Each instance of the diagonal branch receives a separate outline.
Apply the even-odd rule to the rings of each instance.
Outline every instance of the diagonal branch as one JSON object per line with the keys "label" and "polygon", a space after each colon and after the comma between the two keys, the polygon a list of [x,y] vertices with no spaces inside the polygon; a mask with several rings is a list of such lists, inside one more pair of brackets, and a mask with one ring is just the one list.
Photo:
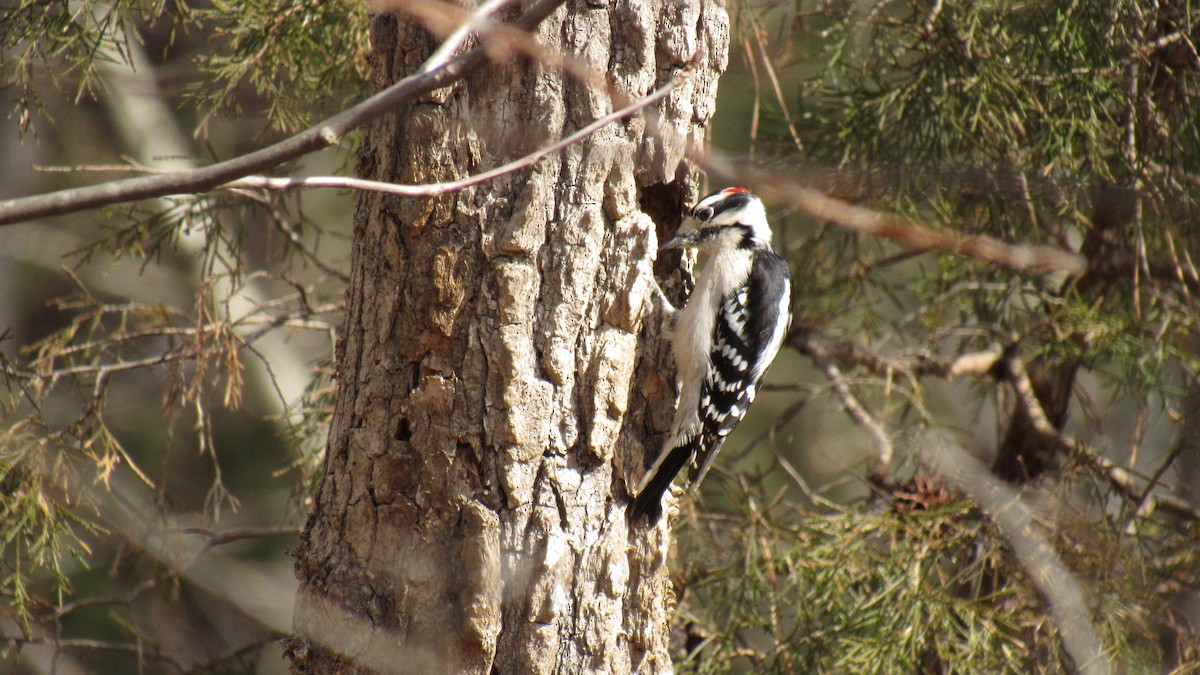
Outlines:
{"label": "diagonal branch", "polygon": [[1082,589],[1065,565],[1046,536],[1036,526],[1030,509],[1017,491],[992,474],[978,460],[940,434],[931,434],[921,446],[920,455],[922,461],[979,504],[1012,547],[1013,555],[1046,600],[1064,645],[1079,673],[1105,675],[1113,672],[1112,665],[1105,653],[1090,619]]}
{"label": "diagonal branch", "polygon": [[870,478],[878,484],[887,484],[895,448],[883,426],[851,392],[840,369],[820,344],[812,342],[805,345],[804,351],[821,370],[841,401],[848,415],[858,424],[867,430],[874,442],[874,463],[869,472]]}
{"label": "diagonal branch", "polygon": [[245,176],[220,187],[228,189],[261,189],[278,191],[302,188],[338,188],[377,192],[404,197],[431,197],[458,191],[534,165],[542,159],[586,138],[610,123],[620,120],[656,103],[670,94],[691,71],[687,68],[662,87],[649,95],[598,119],[573,133],[550,145],[542,147],[523,157],[495,168],[458,180],[441,183],[414,185],[406,185],[342,176],[289,177]]}
{"label": "diagonal branch", "polygon": [[462,21],[426,61],[418,72],[423,73],[437,69],[450,60],[454,53],[470,36],[473,31],[480,29],[482,22],[509,2],[511,0],[486,0],[475,9],[466,20]]}
{"label": "diagonal branch", "polygon": [[[489,61],[490,47],[481,45],[429,72],[419,72],[404,79],[358,104],[292,137],[263,149],[222,162],[192,170],[144,176],[28,197],[0,201],[0,226],[45,217],[127,202],[176,194],[206,192],[238,178],[265,171],[302,156],[337,144],[349,132],[429,92],[444,87],[477,71]],[[540,0],[511,24],[516,29],[530,30],[561,6],[566,0]]]}
{"label": "diagonal branch", "polygon": [[1023,363],[1016,354],[1007,357],[1007,377],[1013,386],[1019,405],[1025,410],[1036,431],[1048,441],[1055,444],[1064,453],[1072,452],[1102,474],[1115,489],[1136,505],[1139,515],[1148,515],[1156,505],[1178,516],[1194,520],[1200,520],[1200,508],[1177,496],[1154,491],[1158,476],[1144,488],[1139,487],[1133,473],[1127,469],[1117,465],[1080,441],[1068,438],[1051,423],[1037,397],[1032,383]]}
{"label": "diagonal branch", "polygon": [[877,375],[886,376],[898,372],[911,378],[934,377],[948,380],[962,375],[989,375],[1004,354],[999,348],[965,353],[955,356],[939,356],[924,354],[909,356],[883,355],[848,341],[835,339],[821,333],[815,326],[797,323],[786,338],[787,344],[804,354],[822,353],[842,367],[853,368],[862,368]]}
{"label": "diagonal branch", "polygon": [[787,340],[788,344],[811,359],[819,367],[852,418],[873,436],[876,446],[876,467],[883,467],[891,445],[884,430],[848,389],[840,368],[860,368],[879,375],[901,372],[912,378],[931,377],[948,380],[965,375],[980,377],[1000,377],[1012,386],[1019,406],[1028,418],[1033,432],[1061,452],[1078,458],[1104,477],[1115,490],[1137,506],[1136,511],[1143,518],[1158,508],[1185,519],[1200,521],[1200,507],[1183,498],[1156,489],[1162,474],[1181,451],[1178,446],[1143,487],[1132,471],[1114,463],[1078,439],[1069,437],[1054,426],[1038,398],[1026,366],[1014,349],[971,352],[954,357],[918,356],[914,357],[884,356],[848,342],[833,339],[823,335],[814,327],[801,325],[793,329]]}
{"label": "diagonal branch", "polygon": [[901,216],[883,213],[831,197],[815,189],[784,179],[778,175],[737,165],[713,153],[705,155],[696,152],[694,159],[714,176],[741,182],[755,189],[764,200],[793,208],[817,219],[829,221],[846,230],[891,240],[911,251],[948,251],[970,258],[995,263],[1017,271],[1064,272],[1078,277],[1088,270],[1088,263],[1084,255],[1048,245],[1024,245],[1012,244],[984,235],[966,235],[950,229],[921,223]]}

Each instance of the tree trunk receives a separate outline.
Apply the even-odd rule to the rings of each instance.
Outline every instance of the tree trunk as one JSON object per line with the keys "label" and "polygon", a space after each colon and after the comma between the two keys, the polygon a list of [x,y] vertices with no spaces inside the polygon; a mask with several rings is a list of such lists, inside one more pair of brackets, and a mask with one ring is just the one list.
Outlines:
{"label": "tree trunk", "polygon": [[[633,99],[652,92],[699,55],[696,72],[656,108],[658,119],[639,116],[617,123],[529,169],[444,198],[414,201],[363,193],[357,201],[348,314],[337,356],[339,389],[324,471],[297,557],[298,591],[291,655],[296,670],[317,672],[502,673],[669,672],[668,625],[672,595],[665,567],[668,532],[627,522],[628,491],[658,450],[674,407],[669,361],[647,283],[658,227],[670,233],[697,192],[697,176],[682,163],[687,138],[704,139],[728,45],[728,18],[722,6],[698,2],[614,0],[568,3],[538,28],[539,43],[587,61]],[[456,179],[522,156],[610,112],[608,96],[540,63],[520,60],[492,66],[372,126],[362,146],[359,174],[377,180],[422,183]],[[386,16],[373,19],[373,70],[381,87],[411,72],[436,46],[427,32],[413,23]]]}

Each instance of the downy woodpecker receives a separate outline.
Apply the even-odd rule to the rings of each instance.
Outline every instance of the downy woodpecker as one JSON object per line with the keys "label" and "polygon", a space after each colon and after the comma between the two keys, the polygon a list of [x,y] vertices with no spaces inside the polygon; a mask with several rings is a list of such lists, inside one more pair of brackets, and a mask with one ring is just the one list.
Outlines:
{"label": "downy woodpecker", "polygon": [[662,513],[662,498],[681,468],[690,463],[689,477],[693,488],[703,480],[724,440],[745,415],[768,368],[776,356],[790,324],[791,276],[788,263],[771,248],[771,233],[762,201],[743,188],[728,188],[703,199],[691,211],[691,221],[662,250],[693,246],[709,256],[683,309],[676,310],[658,289],[667,317],[667,333],[672,343],[680,389],[679,403],[669,437],[653,467],[647,473],[630,508],[631,515],[656,522]]}

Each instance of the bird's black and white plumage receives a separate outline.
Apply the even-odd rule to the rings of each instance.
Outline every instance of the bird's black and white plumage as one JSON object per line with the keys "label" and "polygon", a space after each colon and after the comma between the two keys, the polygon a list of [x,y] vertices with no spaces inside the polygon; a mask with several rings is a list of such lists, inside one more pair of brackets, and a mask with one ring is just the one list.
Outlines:
{"label": "bird's black and white plumage", "polygon": [[647,473],[630,508],[631,515],[655,521],[661,516],[663,496],[682,467],[691,464],[689,475],[693,488],[701,482],[726,437],[745,415],[771,362],[775,359],[790,324],[791,276],[787,262],[771,248],[771,232],[761,200],[742,188],[727,188],[700,201],[692,210],[690,226],[661,248],[694,247],[709,255],[707,262],[697,278],[695,288],[683,308],[676,311],[659,291],[668,315],[668,332],[672,342],[681,394],[670,436],[656,462]]}

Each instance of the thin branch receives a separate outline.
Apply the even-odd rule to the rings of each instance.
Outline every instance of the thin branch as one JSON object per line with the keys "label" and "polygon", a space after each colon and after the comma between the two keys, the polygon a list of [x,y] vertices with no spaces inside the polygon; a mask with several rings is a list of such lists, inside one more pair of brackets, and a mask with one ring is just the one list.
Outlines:
{"label": "thin branch", "polygon": [[943,437],[931,435],[921,447],[922,461],[979,504],[980,508],[988,515],[1009,543],[1018,562],[1028,574],[1030,580],[1047,601],[1065,648],[1080,673],[1102,675],[1112,672],[1112,665],[1106,656],[1090,620],[1081,589],[1043,533],[1035,526],[1033,515],[1018,492],[993,475],[975,458]]}
{"label": "thin branch", "polygon": [[777,462],[792,479],[807,498],[814,503],[830,509],[834,509],[838,508],[836,504],[812,489],[794,466],[784,457],[780,453],[775,453],[775,458]]}
{"label": "thin branch", "polygon": [[918,251],[946,251],[1020,271],[1039,272],[1061,271],[1078,277],[1088,270],[1087,260],[1080,254],[1052,246],[1010,244],[985,235],[967,235],[948,229],[920,223],[914,220],[854,205],[826,195],[815,189],[783,179],[777,174],[739,166],[714,153],[702,154],[694,152],[693,159],[713,175],[753,187],[764,200],[800,211],[816,219],[828,221],[850,231],[891,240],[906,249]]}
{"label": "thin branch", "polygon": [[[579,81],[597,89],[605,91],[617,105],[626,105],[629,101],[625,93],[612,85],[604,71],[599,70],[583,59],[565,54],[555,49],[548,49],[531,37],[527,31],[515,29],[512,25],[499,24],[485,20],[477,20],[478,32],[490,39],[480,46],[488,49],[493,61],[501,61],[503,56],[499,50],[508,49],[535,61],[544,69],[559,69]],[[395,4],[407,13],[415,17],[435,32],[449,33],[464,23],[472,21],[472,15],[462,8],[448,2],[436,2],[428,0],[395,0]]]}
{"label": "thin branch", "polygon": [[894,447],[885,429],[855,396],[850,390],[840,370],[834,361],[819,344],[812,343],[806,353],[821,370],[841,401],[848,415],[858,424],[865,428],[874,440],[875,461],[869,473],[873,479],[886,482],[894,454]]}
{"label": "thin branch", "polygon": [[60,618],[78,609],[101,606],[116,605],[132,605],[137,598],[146,591],[153,589],[157,586],[157,580],[152,578],[141,581],[131,589],[117,596],[84,598],[63,604],[53,610],[56,618]]}
{"label": "thin branch", "polygon": [[180,529],[179,533],[197,535],[204,538],[204,544],[197,555],[202,554],[212,548],[246,540],[285,537],[293,538],[299,537],[302,532],[302,528],[294,527],[256,528],[238,528],[222,531],[216,531],[203,527],[189,527]]}
{"label": "thin branch", "polygon": [[1101,473],[1116,490],[1138,506],[1137,510],[1143,515],[1149,515],[1156,505],[1179,516],[1200,521],[1200,508],[1179,497],[1153,491],[1158,477],[1145,488],[1139,488],[1137,479],[1131,471],[1114,463],[1080,441],[1066,437],[1051,424],[1034,391],[1032,383],[1020,358],[1014,354],[1006,357],[1008,377],[1012,384],[1018,400],[1037,432],[1064,452],[1079,457]]}
{"label": "thin branch", "polygon": [[146,640],[140,640],[133,642],[118,642],[93,639],[68,639],[53,637],[31,639],[6,635],[2,641],[19,649],[32,646],[40,646],[52,648],[57,651],[65,649],[120,652],[136,654],[140,662],[148,658],[170,665],[177,672],[184,671],[185,665],[168,654],[160,644]]}
{"label": "thin branch", "polygon": [[754,95],[753,96],[753,106],[751,114],[751,123],[749,133],[749,157],[753,158],[756,152],[761,112],[762,99],[760,77],[758,72],[757,59],[752,50],[745,30],[743,33],[743,47],[746,54],[746,58],[752,78]]}
{"label": "thin branch", "polygon": [[763,38],[762,31],[756,21],[750,29],[754,35],[764,68],[785,122],[797,151],[802,155],[804,154],[804,146],[796,129],[778,78],[772,64],[772,60],[767,53]]}
{"label": "thin branch", "polygon": [[296,227],[292,224],[286,211],[278,202],[267,197],[250,191],[240,191],[246,197],[263,205],[271,216],[271,222],[286,238],[291,245],[301,256],[323,272],[347,285],[351,282],[349,275],[327,263],[318,256],[314,244],[312,248],[306,245]]}
{"label": "thin branch", "polygon": [[1176,440],[1175,445],[1148,480],[1142,496],[1138,501],[1134,511],[1134,515],[1147,515],[1152,511],[1156,501],[1154,489],[1167,471],[1185,450],[1196,448],[1191,438],[1182,437]]}
{"label": "thin branch", "polygon": [[468,39],[472,32],[478,30],[483,26],[484,20],[512,0],[488,0],[480,5],[476,10],[451,33],[425,62],[418,71],[418,73],[429,72],[438,68],[448,62],[458,48]]}
{"label": "thin branch", "polygon": [[[81,649],[129,652],[141,654],[145,651],[143,647],[135,643],[117,642],[89,639],[59,639],[53,638],[27,639],[15,637],[7,637],[5,641],[18,646],[32,645],[51,646],[61,649]],[[180,668],[183,668],[178,662],[171,660],[166,656],[156,650],[152,650],[153,657],[163,659]]]}
{"label": "thin branch", "polygon": [[[743,447],[739,453],[731,455],[734,461],[740,460],[749,454],[763,442],[774,439],[775,434],[783,427],[803,411],[808,402],[808,398],[800,397],[775,417],[771,424]],[[759,388],[759,392],[770,390],[778,391],[782,389],[768,386]]]}
{"label": "thin branch", "polygon": [[[176,194],[206,192],[239,178],[268,170],[288,161],[337,144],[351,131],[425,94],[453,83],[482,68],[489,60],[489,46],[482,45],[430,72],[414,74],[356,105],[292,137],[263,149],[225,161],[195,169],[127,179],[29,197],[0,201],[0,226],[45,217],[110,205]],[[561,6],[566,0],[540,0],[511,24],[514,29],[530,30]]]}
{"label": "thin branch", "polygon": [[227,669],[218,667],[260,650],[271,643],[287,637],[288,634],[271,631],[259,639],[252,640],[240,646],[232,647],[221,653],[205,661],[193,664],[185,673],[208,673]]}
{"label": "thin branch", "polygon": [[687,68],[655,92],[620,109],[602,117],[560,140],[504,165],[455,181],[418,185],[406,185],[340,176],[288,177],[247,176],[225,184],[222,188],[241,189],[288,190],[302,188],[335,188],[377,192],[404,197],[430,197],[455,192],[532,166],[542,159],[586,138],[605,126],[629,116],[665,98],[692,72]]}
{"label": "thin branch", "polygon": [[[911,377],[935,377],[947,379],[963,375],[992,376],[997,372],[997,366],[1003,364],[1002,376],[1013,386],[1018,402],[1026,413],[1036,432],[1064,452],[1080,458],[1104,476],[1116,491],[1138,506],[1137,511],[1145,518],[1158,506],[1180,517],[1200,521],[1200,508],[1183,498],[1155,490],[1164,468],[1160,468],[1146,487],[1139,487],[1137,477],[1126,468],[1117,465],[1078,439],[1068,438],[1052,425],[1037,397],[1024,364],[1017,355],[997,349],[966,353],[955,357],[934,358],[922,355],[907,358],[880,355],[848,342],[826,338],[810,327],[799,326],[786,338],[789,345],[811,358],[822,371],[852,418],[867,429],[876,440],[877,448],[886,449],[881,443],[887,441],[886,432],[850,392],[838,366],[862,368],[875,374],[885,376],[897,372],[905,373]],[[877,450],[877,463],[883,455]]]}
{"label": "thin branch", "polygon": [[999,348],[961,354],[954,357],[936,357],[926,354],[920,354],[908,357],[880,355],[865,348],[847,341],[833,339],[820,335],[816,329],[803,325],[794,327],[785,341],[803,354],[822,353],[843,367],[859,367],[878,375],[885,376],[899,372],[914,378],[930,376],[947,379],[965,375],[989,375],[1004,353]]}
{"label": "thin branch", "polygon": [[1078,454],[1095,469],[1101,472],[1114,488],[1132,502],[1139,505],[1138,510],[1143,517],[1149,515],[1157,508],[1161,508],[1176,515],[1195,521],[1200,521],[1200,508],[1184,499],[1170,494],[1154,491],[1150,488],[1144,489],[1138,486],[1138,482],[1133,473],[1086,447],[1080,447]]}

